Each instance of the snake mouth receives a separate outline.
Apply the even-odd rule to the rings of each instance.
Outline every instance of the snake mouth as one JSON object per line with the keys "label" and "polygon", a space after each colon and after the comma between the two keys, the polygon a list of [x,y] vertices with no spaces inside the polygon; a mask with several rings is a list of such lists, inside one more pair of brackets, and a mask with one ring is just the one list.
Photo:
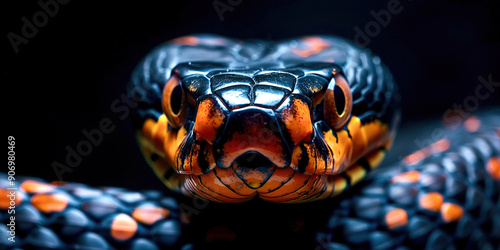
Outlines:
{"label": "snake mouth", "polygon": [[252,169],[263,167],[269,167],[276,166],[276,164],[274,163],[268,158],[257,152],[247,152],[238,157],[233,163],[232,166],[234,168],[236,164],[237,166]]}
{"label": "snake mouth", "polygon": [[249,152],[242,155],[236,160],[232,163],[232,168],[235,174],[250,188],[255,189],[259,188],[267,182],[274,172],[276,168],[275,164],[261,154],[253,152]]}

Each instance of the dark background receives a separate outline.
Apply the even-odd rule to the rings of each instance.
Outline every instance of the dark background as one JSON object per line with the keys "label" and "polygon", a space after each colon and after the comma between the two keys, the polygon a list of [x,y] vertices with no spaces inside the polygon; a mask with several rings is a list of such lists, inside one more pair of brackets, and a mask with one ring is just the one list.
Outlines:
{"label": "dark background", "polygon": [[[9,31],[21,35],[22,16],[31,19],[41,8],[36,1],[11,1],[2,4],[2,35],[3,123],[7,124],[6,133],[16,137],[17,174],[34,176],[49,180],[58,179],[50,163],[57,161],[64,164],[68,146],[73,148],[85,138],[81,131],[96,129],[102,119],[109,118],[116,127],[114,131],[105,135],[101,144],[92,148],[92,152],[72,172],[63,174],[63,180],[83,182],[93,185],[110,185],[137,188],[163,188],[144,161],[137,147],[130,122],[119,118],[111,109],[111,103],[124,94],[131,72],[140,59],[154,47],[169,39],[192,33],[213,33],[238,38],[279,39],[312,34],[333,34],[353,40],[356,34],[354,27],[362,29],[375,18],[369,12],[387,10],[387,1],[264,1],[244,0],[230,11],[224,12],[221,21],[211,1],[144,1],[129,2],[121,1],[107,2],[72,1],[59,7],[58,13],[47,22],[27,44],[21,44],[16,55],[7,37]],[[402,12],[392,16],[387,26],[382,28],[377,36],[373,37],[367,47],[380,56],[392,71],[401,91],[404,129],[415,122],[439,121],[445,112],[456,104],[462,104],[466,97],[474,94],[478,76],[492,75],[493,80],[500,81],[500,29],[498,19],[500,11],[498,1],[401,0]],[[481,109],[500,103],[498,88],[494,96],[480,102]]]}

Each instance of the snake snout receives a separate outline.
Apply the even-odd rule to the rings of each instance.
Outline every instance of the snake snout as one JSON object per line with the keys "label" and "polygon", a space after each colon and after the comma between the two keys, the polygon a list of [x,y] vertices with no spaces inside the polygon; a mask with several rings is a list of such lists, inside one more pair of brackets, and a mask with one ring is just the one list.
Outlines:
{"label": "snake snout", "polygon": [[254,106],[248,106],[248,107],[237,109],[230,112],[228,116],[227,123],[219,140],[214,145],[214,156],[219,167],[228,168],[236,161],[247,162],[251,162],[253,158],[266,159],[275,166],[279,168],[284,168],[289,166],[291,161],[291,151],[285,138],[283,137],[281,128],[273,110]]}

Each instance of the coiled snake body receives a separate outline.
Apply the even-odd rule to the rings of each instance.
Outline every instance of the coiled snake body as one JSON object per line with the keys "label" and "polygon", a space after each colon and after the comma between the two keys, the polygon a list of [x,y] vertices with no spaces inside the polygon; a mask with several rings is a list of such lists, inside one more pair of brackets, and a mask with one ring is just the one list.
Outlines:
{"label": "coiled snake body", "polygon": [[[498,247],[500,235],[500,170],[498,117],[490,118],[492,126],[481,125],[482,136],[458,136],[462,142],[471,141],[471,145],[454,149],[447,138],[407,157],[405,166],[386,168],[365,178],[369,171],[377,167],[392,144],[399,119],[399,97],[391,75],[380,59],[342,39],[328,36],[314,36],[286,40],[274,43],[261,41],[240,41],[212,35],[197,35],[172,40],[149,54],[133,74],[129,92],[139,102],[132,119],[137,129],[137,138],[146,160],[169,189],[200,199],[224,203],[236,203],[259,199],[279,203],[294,203],[318,200],[338,195],[363,179],[363,183],[337,199],[341,202],[328,209],[334,213],[310,241],[324,248],[393,248],[397,246],[414,247]],[[85,248],[132,248],[179,247],[197,237],[180,236],[187,218],[173,198],[165,197],[154,191],[138,193],[120,189],[95,189],[79,184],[51,184],[29,179],[21,183],[17,202],[18,237],[23,239],[16,242],[0,239],[0,245],[8,247]],[[219,228],[200,241],[220,240],[233,241],[235,229]],[[2,218],[8,223],[8,200],[2,195]]]}

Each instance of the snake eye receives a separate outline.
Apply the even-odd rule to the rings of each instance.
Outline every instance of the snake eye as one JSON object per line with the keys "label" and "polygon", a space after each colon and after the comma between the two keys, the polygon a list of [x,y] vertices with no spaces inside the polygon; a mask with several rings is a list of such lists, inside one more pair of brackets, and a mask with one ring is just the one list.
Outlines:
{"label": "snake eye", "polygon": [[165,87],[163,91],[163,95],[162,102],[163,110],[167,118],[170,125],[174,128],[179,128],[183,126],[186,121],[187,117],[187,107],[188,105],[186,97],[179,82],[178,78],[174,76],[167,82]]}
{"label": "snake eye", "polygon": [[339,129],[343,127],[349,118],[351,114],[352,104],[352,96],[349,85],[346,81],[343,76],[337,75],[329,84],[324,96],[324,118],[327,123],[331,128],[335,129]]}

